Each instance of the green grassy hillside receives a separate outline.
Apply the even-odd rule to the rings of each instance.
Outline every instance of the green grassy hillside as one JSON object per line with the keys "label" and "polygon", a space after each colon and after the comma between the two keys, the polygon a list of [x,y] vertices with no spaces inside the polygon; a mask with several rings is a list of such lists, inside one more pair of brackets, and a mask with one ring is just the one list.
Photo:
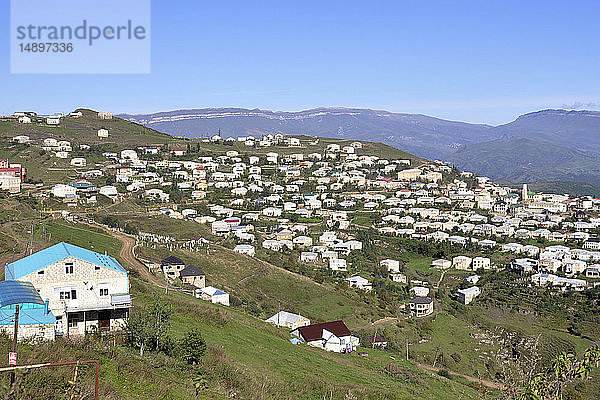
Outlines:
{"label": "green grassy hillside", "polygon": [[[175,341],[192,328],[199,328],[208,345],[208,352],[200,366],[192,368],[176,357],[157,352],[147,352],[141,357],[137,351],[105,339],[89,338],[81,342],[58,341],[40,345],[22,344],[19,353],[20,363],[93,359],[101,360],[101,399],[144,399],[151,398],[186,399],[194,398],[203,399],[237,398],[246,399],[441,399],[480,399],[478,390],[458,377],[453,380],[417,371],[413,365],[392,354],[370,349],[360,349],[370,356],[333,354],[303,345],[291,345],[287,330],[278,329],[247,313],[241,308],[215,306],[187,295],[155,287],[135,277],[133,273],[131,291],[134,301],[134,312],[150,304],[158,296],[173,307],[171,335]],[[276,298],[282,299],[282,305],[307,309],[308,314],[338,317],[348,314],[348,321],[359,323],[353,317],[355,312],[372,311],[371,306],[359,299],[350,298],[334,289],[271,267],[262,268],[239,255],[212,253],[210,259],[203,255],[180,254],[206,270],[218,285],[231,285],[236,294],[257,300],[261,295],[270,306]],[[120,242],[102,231],[82,225],[76,225],[60,221],[37,221],[32,240],[27,236],[26,224],[12,226],[10,231],[24,241],[31,240],[37,248],[63,240],[88,248],[116,255],[120,252]],[[61,399],[72,392],[72,386],[67,383],[73,376],[73,368],[48,369],[22,377],[20,399]],[[91,392],[93,375],[89,368],[81,367],[77,389],[82,396]],[[205,383],[202,390],[196,394],[194,383],[200,375]],[[0,351],[9,351],[10,339],[0,339]],[[5,375],[0,385],[0,394],[6,389]],[[240,276],[250,276],[245,282],[239,282]]]}

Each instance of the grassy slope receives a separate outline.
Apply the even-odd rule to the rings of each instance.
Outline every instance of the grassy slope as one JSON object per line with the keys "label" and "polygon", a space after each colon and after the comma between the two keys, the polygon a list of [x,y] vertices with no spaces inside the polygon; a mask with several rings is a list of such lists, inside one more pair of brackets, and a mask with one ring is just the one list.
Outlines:
{"label": "grassy slope", "polygon": [[[178,338],[194,326],[200,328],[211,349],[206,359],[205,372],[209,377],[209,386],[200,398],[219,398],[236,393],[239,398],[274,398],[283,399],[306,398],[319,399],[330,393],[341,399],[350,391],[358,398],[388,399],[437,398],[442,399],[477,398],[476,391],[467,386],[438,377],[428,377],[419,373],[408,363],[393,360],[388,353],[370,350],[370,358],[359,357],[355,354],[347,356],[328,353],[304,346],[290,345],[288,334],[238,310],[213,306],[189,296],[171,292],[166,298],[163,291],[133,277],[134,308],[140,307],[149,303],[154,295],[164,296],[174,307],[173,335]],[[164,355],[151,354],[141,357],[131,350],[122,347],[103,349],[103,343],[71,344],[60,342],[41,346],[22,345],[20,353],[23,361],[69,360],[87,358],[100,359],[102,363],[101,392],[104,398],[152,398],[186,399],[192,396],[194,375],[191,369]],[[40,246],[52,233],[51,242],[67,239],[78,245],[100,251],[106,250],[118,255],[119,243],[105,233],[59,221],[48,221],[36,229],[35,240]],[[277,290],[299,293],[310,300],[318,300],[327,291],[314,283],[274,271],[272,280],[264,279],[245,286],[259,288],[273,296]],[[56,372],[45,371],[25,379],[23,398],[50,397],[44,386],[60,399],[65,388],[64,383],[73,370],[64,369]],[[228,256],[214,270],[234,267],[238,274],[241,269],[252,271],[252,267]],[[394,374],[386,373],[386,367],[391,361],[396,365]],[[82,378],[90,390],[91,374],[87,373]],[[2,340],[0,345],[5,351],[10,341]],[[229,275],[215,278],[227,280]],[[330,288],[326,290],[338,297]],[[333,307],[336,312],[344,311]]]}
{"label": "grassy slope", "polygon": [[357,294],[340,291],[330,285],[316,283],[307,278],[297,275],[224,248],[211,247],[209,253],[182,251],[168,252],[164,250],[155,251],[145,248],[140,249],[143,257],[158,261],[169,254],[175,254],[188,263],[199,267],[207,273],[208,283],[223,288],[244,302],[254,302],[260,307],[262,316],[269,316],[277,311],[279,306],[287,311],[298,312],[314,320],[330,320],[343,319],[351,328],[382,318],[385,314],[374,305],[375,301],[367,297],[362,297]]}
{"label": "grassy slope", "polygon": [[[0,121],[0,137],[10,138],[17,135],[28,135],[33,140],[51,137],[61,140],[68,140],[75,144],[112,144],[120,146],[162,144],[174,140],[171,136],[161,133],[149,128],[117,118],[109,120],[102,120],[97,117],[97,112],[85,109],[81,109],[83,117],[75,118],[63,117],[59,126],[50,126],[45,124],[41,118],[39,123],[19,124],[16,120]],[[110,137],[106,139],[97,138],[97,131],[101,128],[109,129]]]}

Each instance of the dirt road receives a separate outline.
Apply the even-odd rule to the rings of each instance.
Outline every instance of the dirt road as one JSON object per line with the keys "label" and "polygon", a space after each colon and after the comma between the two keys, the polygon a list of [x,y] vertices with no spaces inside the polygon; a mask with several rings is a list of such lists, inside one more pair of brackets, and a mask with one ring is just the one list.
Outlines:
{"label": "dirt road", "polygon": [[[499,390],[505,390],[506,386],[497,382],[492,381],[483,379],[481,379],[451,371],[449,371],[450,375],[461,377],[471,382],[478,383],[489,388]],[[423,372],[432,372],[436,373],[439,372],[440,368],[435,367],[427,365],[412,361],[416,368]]]}
{"label": "dirt road", "polygon": [[164,287],[164,284],[149,271],[146,266],[137,260],[134,255],[134,248],[136,244],[136,240],[131,236],[118,232],[113,231],[101,225],[88,223],[79,221],[79,223],[93,227],[99,228],[106,232],[121,242],[123,246],[119,254],[120,259],[124,261],[145,280],[157,286]]}

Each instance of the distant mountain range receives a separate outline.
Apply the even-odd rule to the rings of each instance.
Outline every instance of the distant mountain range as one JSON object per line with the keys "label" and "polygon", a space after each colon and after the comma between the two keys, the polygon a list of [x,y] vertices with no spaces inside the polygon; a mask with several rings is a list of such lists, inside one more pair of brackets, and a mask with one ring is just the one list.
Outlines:
{"label": "distant mountain range", "polygon": [[189,137],[200,137],[212,135],[221,130],[223,137],[278,132],[289,134],[303,134],[344,139],[376,141],[385,143],[425,158],[449,161],[460,168],[488,176],[494,179],[515,182],[550,182],[559,181],[580,182],[600,186],[600,112],[588,111],[544,110],[523,115],[508,124],[496,126],[449,121],[418,114],[406,114],[366,109],[334,108],[320,108],[297,112],[277,112],[257,109],[223,108],[181,110],[143,115],[124,114],[119,117],[148,126],[165,133]]}

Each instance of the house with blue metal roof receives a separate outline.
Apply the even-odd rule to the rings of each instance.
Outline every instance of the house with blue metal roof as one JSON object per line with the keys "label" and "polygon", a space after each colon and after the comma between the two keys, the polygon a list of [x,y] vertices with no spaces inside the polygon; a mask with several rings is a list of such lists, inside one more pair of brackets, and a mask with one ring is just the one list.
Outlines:
{"label": "house with blue metal roof", "polygon": [[19,306],[18,328],[18,340],[28,339],[29,340],[53,340],[55,336],[55,326],[56,320],[48,306],[48,302],[43,301],[33,285],[28,282],[22,282],[11,280],[0,281],[0,331],[12,336],[14,332],[14,326],[16,311],[16,307]]}
{"label": "house with blue metal roof", "polygon": [[56,330],[58,334],[73,335],[82,335],[91,330],[113,331],[121,329],[128,315],[131,304],[128,273],[114,257],[62,242],[4,266],[5,268],[5,279],[31,283],[44,301],[48,302],[49,308],[56,318]]}

